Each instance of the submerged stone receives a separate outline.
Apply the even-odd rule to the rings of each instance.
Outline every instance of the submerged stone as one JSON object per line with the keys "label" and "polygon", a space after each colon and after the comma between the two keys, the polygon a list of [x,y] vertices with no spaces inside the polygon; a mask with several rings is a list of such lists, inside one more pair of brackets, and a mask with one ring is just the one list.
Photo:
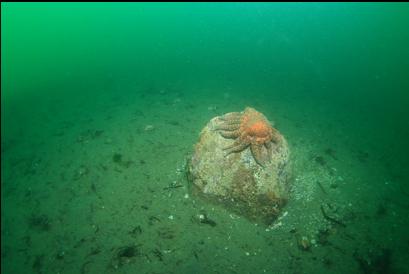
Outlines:
{"label": "submerged stone", "polygon": [[[287,141],[271,124],[264,115],[251,108],[247,108],[242,112],[229,113],[211,119],[201,132],[199,142],[195,145],[193,154],[188,163],[187,171],[192,193],[214,203],[220,204],[228,209],[253,221],[271,224],[277,217],[288,198],[290,173],[289,162],[289,151]],[[262,132],[254,130],[254,125],[266,130]]]}

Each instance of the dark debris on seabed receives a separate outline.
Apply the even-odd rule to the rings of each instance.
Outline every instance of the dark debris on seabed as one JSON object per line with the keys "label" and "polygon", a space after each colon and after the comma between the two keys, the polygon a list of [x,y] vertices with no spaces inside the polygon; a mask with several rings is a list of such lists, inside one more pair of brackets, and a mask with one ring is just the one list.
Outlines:
{"label": "dark debris on seabed", "polygon": [[361,273],[366,274],[386,274],[399,273],[393,269],[392,262],[392,250],[387,248],[379,248],[374,250],[369,250],[363,254],[357,251],[354,252],[353,256],[359,266]]}
{"label": "dark debris on seabed", "polygon": [[127,159],[129,160],[125,160],[122,154],[118,153],[115,153],[112,157],[113,162],[118,165],[125,168],[129,168],[133,163],[134,165],[134,161]]}
{"label": "dark debris on seabed", "polygon": [[[366,274],[381,274],[403,273],[395,268],[393,259],[394,255],[390,248],[383,246],[379,246],[369,238],[362,241],[347,228],[354,223],[356,217],[354,213],[341,214],[327,205],[321,207],[322,215],[327,224],[318,230],[316,234],[312,237],[313,241],[308,237],[304,236],[301,231],[294,227],[289,230],[289,233],[293,235],[297,247],[300,252],[296,254],[295,250],[288,250],[290,259],[289,270],[292,271],[300,266],[298,265],[305,255],[309,259],[319,261],[325,269],[335,271],[336,265],[339,261],[333,259],[335,254],[339,253],[343,256],[349,256],[352,251],[344,244],[347,242],[352,243],[360,249],[356,248],[351,255],[352,262],[356,263],[354,267],[359,273]],[[320,247],[321,251],[315,249]],[[359,242],[359,246],[355,244]]]}
{"label": "dark debris on seabed", "polygon": [[[149,248],[140,243],[133,242],[127,245],[122,246],[110,249],[112,256],[109,264],[107,268],[115,271],[121,268],[122,266],[130,264],[138,263],[138,260],[143,260],[149,262],[151,262],[155,260],[159,262],[164,262],[166,259],[166,252],[170,252],[173,250],[163,250],[160,246],[156,244],[152,247]],[[154,221],[151,225],[158,225],[156,232],[158,237],[161,241],[165,241],[172,240],[177,236],[177,232],[172,228],[162,224],[161,220],[157,217],[153,217]],[[135,240],[139,240],[144,231],[141,225],[136,225],[129,233]]]}
{"label": "dark debris on seabed", "polygon": [[51,222],[48,216],[44,214],[37,215],[33,214],[28,219],[28,224],[30,229],[33,229],[38,231],[47,232],[51,230]]}
{"label": "dark debris on seabed", "polygon": [[114,270],[118,269],[125,264],[133,263],[137,259],[142,256],[143,256],[143,254],[141,250],[141,244],[130,244],[132,245],[123,246],[116,248],[111,249],[113,256],[109,264],[108,268],[114,269]]}
{"label": "dark debris on seabed", "polygon": [[210,218],[206,212],[202,210],[199,214],[196,214],[191,217],[191,219],[192,223],[199,224],[209,225],[211,227],[215,227],[217,224],[214,220]]}
{"label": "dark debris on seabed", "polygon": [[104,130],[95,130],[89,129],[79,133],[81,134],[77,137],[76,142],[79,143],[84,144],[94,140],[102,136],[104,132]]}
{"label": "dark debris on seabed", "polygon": [[[377,206],[373,216],[362,216],[352,208],[337,204],[331,197],[332,191],[339,187],[337,180],[333,180],[328,184],[324,179],[315,181],[320,192],[322,201],[319,204],[318,210],[321,216],[323,226],[317,229],[316,233],[310,237],[306,235],[295,227],[290,229],[289,233],[293,235],[294,242],[299,252],[298,253],[294,250],[288,251],[290,256],[289,269],[291,272],[300,267],[300,263],[304,256],[310,259],[320,261],[324,268],[334,271],[339,261],[334,259],[334,254],[338,253],[342,256],[351,256],[352,262],[355,262],[354,268],[360,273],[366,274],[395,273],[403,273],[394,268],[393,253],[390,248],[383,246],[379,247],[368,235],[363,239],[353,231],[354,224],[362,218],[373,218],[378,219],[389,215],[388,203],[380,202]],[[312,162],[320,168],[327,171],[329,176],[334,176],[336,170],[330,166],[336,163],[340,158],[335,149],[328,147],[321,153],[316,153],[311,156]],[[358,150],[355,154],[357,162],[364,164],[369,160],[369,153],[364,151]],[[356,247],[358,242],[360,249],[350,250],[351,244]],[[319,257],[320,252],[323,255]]]}

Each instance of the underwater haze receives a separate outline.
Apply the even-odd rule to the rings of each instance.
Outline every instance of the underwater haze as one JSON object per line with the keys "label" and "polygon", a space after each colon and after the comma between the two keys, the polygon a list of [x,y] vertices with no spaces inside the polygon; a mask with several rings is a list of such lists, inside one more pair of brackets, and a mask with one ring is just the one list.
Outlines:
{"label": "underwater haze", "polygon": [[[409,3],[1,3],[1,273],[325,273],[409,273]],[[280,216],[269,226],[254,223],[221,207],[193,197],[186,176],[185,167],[202,130],[211,118],[228,112],[243,111],[246,107],[252,107],[263,113],[287,139],[291,155],[292,176],[290,197]]]}

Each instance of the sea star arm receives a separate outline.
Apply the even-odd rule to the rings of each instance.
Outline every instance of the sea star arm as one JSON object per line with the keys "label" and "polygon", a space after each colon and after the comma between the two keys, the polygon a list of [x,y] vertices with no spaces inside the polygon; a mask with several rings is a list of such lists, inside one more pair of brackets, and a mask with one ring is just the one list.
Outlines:
{"label": "sea star arm", "polygon": [[242,142],[240,139],[236,139],[236,141],[231,145],[224,148],[223,150],[225,150],[225,156],[226,156],[232,153],[236,152],[240,152],[247,148],[249,145],[250,144],[246,142]]}
{"label": "sea star arm", "polygon": [[240,134],[239,130],[230,131],[222,130],[221,129],[220,133],[224,138],[228,138],[233,139],[238,138],[236,137],[240,136]]}
{"label": "sea star arm", "polygon": [[269,161],[271,159],[272,155],[272,144],[271,142],[268,142],[264,143],[264,145],[267,151],[267,160]]}
{"label": "sea star arm", "polygon": [[250,146],[253,157],[257,163],[263,167],[264,167],[267,160],[266,158],[267,158],[265,153],[263,153],[263,145],[255,144],[251,144],[251,146]]}
{"label": "sea star arm", "polygon": [[274,143],[279,143],[281,140],[281,136],[277,130],[278,129],[276,129],[272,127],[271,130],[272,128],[271,137],[271,141]]}
{"label": "sea star arm", "polygon": [[216,130],[227,131],[234,131],[238,129],[239,128],[239,124],[235,124],[219,123],[221,124],[217,124],[215,127]]}

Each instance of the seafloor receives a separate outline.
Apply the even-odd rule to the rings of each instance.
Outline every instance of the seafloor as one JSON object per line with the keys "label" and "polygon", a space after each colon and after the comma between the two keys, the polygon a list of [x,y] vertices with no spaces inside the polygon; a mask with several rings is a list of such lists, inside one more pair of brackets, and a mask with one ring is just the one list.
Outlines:
{"label": "seafloor", "polygon": [[[401,135],[386,123],[390,118],[375,112],[378,106],[340,96],[334,99],[334,93],[299,92],[279,87],[275,90],[255,86],[213,85],[147,84],[125,79],[107,84],[83,86],[76,84],[76,91],[44,96],[38,94],[3,103],[1,158],[2,273],[408,273],[409,248],[408,189],[404,185],[407,168],[399,155]],[[270,227],[256,225],[219,207],[206,204],[190,195],[184,168],[201,129],[212,117],[228,112],[242,110],[251,105],[272,120],[289,142],[294,174],[291,197],[281,217]],[[199,217],[200,213],[208,217],[205,223]]]}

